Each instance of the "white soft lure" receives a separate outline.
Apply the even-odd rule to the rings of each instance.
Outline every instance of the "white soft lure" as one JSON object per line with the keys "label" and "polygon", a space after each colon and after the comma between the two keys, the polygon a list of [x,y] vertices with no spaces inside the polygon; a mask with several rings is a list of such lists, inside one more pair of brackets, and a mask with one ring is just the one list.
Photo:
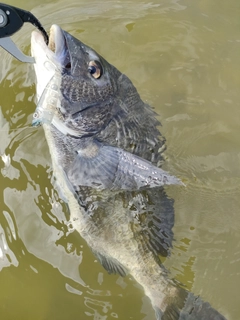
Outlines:
{"label": "white soft lure", "polygon": [[39,100],[34,114],[33,113],[33,117],[32,126],[38,126],[44,124],[51,124],[63,134],[77,137],[81,137],[81,133],[78,131],[70,128],[65,125],[64,121],[62,121],[57,117],[58,109],[61,109],[60,102],[61,93],[60,90],[61,78],[57,71],[54,76],[50,79]]}

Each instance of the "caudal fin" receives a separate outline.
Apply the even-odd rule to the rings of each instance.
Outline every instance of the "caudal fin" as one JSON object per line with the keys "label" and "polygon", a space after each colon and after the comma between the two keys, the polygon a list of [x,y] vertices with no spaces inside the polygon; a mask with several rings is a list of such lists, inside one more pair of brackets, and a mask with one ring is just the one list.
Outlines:
{"label": "caudal fin", "polygon": [[178,289],[179,295],[173,298],[169,305],[168,305],[163,313],[159,308],[155,308],[156,314],[156,318],[159,320],[218,320],[226,320],[226,318],[215,309],[207,302],[205,302],[199,297],[181,288]]}

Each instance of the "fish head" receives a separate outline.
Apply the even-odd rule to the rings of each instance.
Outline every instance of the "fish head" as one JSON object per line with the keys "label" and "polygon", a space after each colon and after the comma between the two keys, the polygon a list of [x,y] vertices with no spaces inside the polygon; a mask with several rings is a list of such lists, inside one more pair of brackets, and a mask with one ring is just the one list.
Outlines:
{"label": "fish head", "polygon": [[[31,50],[36,62],[34,65],[37,81],[37,92],[38,106],[43,112],[42,120],[45,120],[47,112],[51,114],[50,121],[54,117],[55,121],[62,122],[62,126],[68,127],[73,129],[77,127],[80,135],[84,132],[86,134],[99,131],[109,121],[110,115],[110,107],[116,100],[118,81],[121,73],[92,49],[56,25],[53,25],[50,30],[49,43],[47,46],[42,35],[36,31],[32,32],[31,45]],[[86,118],[89,125],[84,125]],[[82,112],[90,108],[90,112]],[[55,88],[55,93],[51,91]],[[49,104],[49,100],[54,102]]]}

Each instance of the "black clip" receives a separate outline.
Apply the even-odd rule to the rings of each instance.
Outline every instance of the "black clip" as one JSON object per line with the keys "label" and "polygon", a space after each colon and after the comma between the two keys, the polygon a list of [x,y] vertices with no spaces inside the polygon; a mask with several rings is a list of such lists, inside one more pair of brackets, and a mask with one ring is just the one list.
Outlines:
{"label": "black clip", "polygon": [[27,56],[21,52],[15,44],[11,39],[10,36],[17,32],[21,28],[26,21],[32,24],[41,31],[47,44],[49,39],[47,33],[38,20],[33,14],[29,12],[6,4],[0,3],[0,46],[1,46],[16,58],[21,61],[24,62],[34,63],[35,61],[33,57]]}

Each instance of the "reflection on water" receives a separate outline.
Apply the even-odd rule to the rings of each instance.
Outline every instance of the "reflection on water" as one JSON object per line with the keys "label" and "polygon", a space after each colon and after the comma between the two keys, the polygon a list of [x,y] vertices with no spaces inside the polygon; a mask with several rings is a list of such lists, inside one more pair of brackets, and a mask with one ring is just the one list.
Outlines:
{"label": "reflection on water", "polygon": [[[201,295],[230,319],[237,320],[240,316],[238,288],[240,284],[239,262],[240,258],[239,181],[240,177],[239,130],[240,113],[239,104],[240,79],[239,74],[239,2],[235,0],[215,4],[204,1],[194,3],[190,1],[154,1],[150,3],[142,1],[107,1],[103,3],[83,1],[44,1],[44,5],[39,6],[37,1],[32,0],[27,3],[20,1],[15,4],[33,12],[47,29],[54,22],[93,47],[133,80],[143,99],[153,106],[161,116],[162,132],[167,140],[165,169],[182,178],[187,185],[185,189],[168,187],[167,192],[175,201],[174,245],[171,256],[164,262],[172,275],[195,293]],[[68,209],[56,190],[47,145],[41,128],[31,128],[32,114],[35,109],[35,91],[33,66],[19,63],[1,50],[0,91],[0,208],[0,264],[1,300],[0,313],[4,319],[89,319],[154,319],[154,313],[149,301],[134,280],[130,277],[109,276],[95,259],[85,242],[69,226]],[[27,25],[13,38],[26,53],[30,52],[30,33],[33,28]]]}

